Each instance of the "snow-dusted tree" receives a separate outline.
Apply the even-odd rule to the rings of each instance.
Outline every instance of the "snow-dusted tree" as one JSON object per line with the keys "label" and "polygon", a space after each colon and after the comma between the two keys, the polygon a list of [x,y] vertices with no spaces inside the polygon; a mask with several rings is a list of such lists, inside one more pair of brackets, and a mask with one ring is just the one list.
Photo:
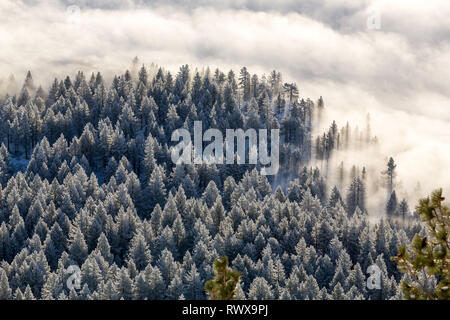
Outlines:
{"label": "snow-dusted tree", "polygon": [[396,165],[394,160],[391,156],[388,161],[386,170],[381,173],[385,176],[385,178],[387,189],[387,193],[389,197],[393,191],[394,187],[394,180],[396,176],[396,169],[397,165]]}
{"label": "snow-dusted tree", "polygon": [[164,204],[166,195],[166,189],[164,180],[165,180],[164,170],[160,166],[156,166],[150,177],[146,191],[147,196],[148,196],[147,200],[145,204],[149,210],[153,210],[153,209],[157,204],[162,205]]}
{"label": "snow-dusted tree", "polygon": [[252,281],[248,294],[248,299],[251,300],[270,300],[274,299],[274,295],[271,287],[265,279],[261,277],[257,277]]}
{"label": "snow-dusted tree", "polygon": [[88,248],[84,238],[83,234],[79,228],[76,228],[73,232],[73,234],[70,246],[69,245],[69,250],[71,258],[80,266],[82,265],[86,258],[88,254]]}
{"label": "snow-dusted tree", "polygon": [[133,297],[133,283],[126,269],[125,268],[121,268],[116,276],[115,283],[115,290],[117,293],[119,298],[122,298],[126,300],[131,300]]}
{"label": "snow-dusted tree", "polygon": [[147,298],[151,300],[159,300],[163,299],[166,295],[167,286],[166,285],[162,274],[159,268],[155,266],[155,267],[148,265],[144,272],[148,286]]}
{"label": "snow-dusted tree", "polygon": [[147,265],[151,262],[151,253],[149,249],[145,239],[142,234],[138,233],[133,238],[129,252],[129,260],[134,262],[138,271],[144,270]]}
{"label": "snow-dusted tree", "polygon": [[364,184],[359,177],[355,177],[357,178],[354,178],[349,188],[347,195],[347,199],[346,203],[348,212],[351,216],[354,213],[356,208],[358,208],[363,211],[365,210],[366,193]]}
{"label": "snow-dusted tree", "polygon": [[388,202],[386,206],[386,212],[388,216],[389,217],[393,217],[397,212],[397,199],[396,194],[394,189],[391,194],[389,198]]}
{"label": "snow-dusted tree", "polygon": [[9,285],[9,283],[7,275],[5,271],[1,267],[0,269],[0,300],[11,300],[12,298],[12,291]]}

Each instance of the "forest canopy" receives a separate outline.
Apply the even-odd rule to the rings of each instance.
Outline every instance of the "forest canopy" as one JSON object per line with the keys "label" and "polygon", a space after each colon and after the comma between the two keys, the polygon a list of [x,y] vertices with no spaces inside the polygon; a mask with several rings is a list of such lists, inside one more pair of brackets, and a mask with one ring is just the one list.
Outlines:
{"label": "forest canopy", "polygon": [[[399,246],[408,244],[416,233],[425,234],[425,230],[413,216],[406,199],[396,198],[396,162],[390,157],[382,174],[344,162],[334,169],[330,160],[337,150],[362,149],[378,144],[368,125],[364,131],[347,123],[341,127],[334,121],[324,133],[314,133],[326,108],[323,96],[313,100],[301,97],[301,88],[296,83],[283,81],[281,73],[274,71],[262,76],[251,74],[244,66],[239,72],[204,69],[201,73],[184,64],[175,75],[155,65],[149,68],[142,65],[136,75],[129,71],[114,77],[108,84],[100,72],[87,77],[81,71],[73,78],[56,79],[45,88],[35,85],[30,71],[19,93],[0,98],[0,299],[206,299],[205,282],[214,277],[213,261],[220,256],[227,256],[231,268],[240,272],[240,281],[235,292],[236,299],[401,299],[399,284],[403,277],[390,257],[397,254]],[[221,129],[280,129],[280,170],[273,176],[260,175],[260,165],[174,164],[171,160],[171,133],[180,127],[192,132],[194,121],[201,121],[204,127]],[[386,190],[387,198],[379,203],[383,215],[375,221],[370,219],[366,202],[373,187]],[[381,287],[370,291],[366,285],[368,266],[376,265],[380,269]],[[79,266],[81,275],[80,288],[68,288],[69,266]],[[381,176],[377,185],[367,183],[370,175]]]}

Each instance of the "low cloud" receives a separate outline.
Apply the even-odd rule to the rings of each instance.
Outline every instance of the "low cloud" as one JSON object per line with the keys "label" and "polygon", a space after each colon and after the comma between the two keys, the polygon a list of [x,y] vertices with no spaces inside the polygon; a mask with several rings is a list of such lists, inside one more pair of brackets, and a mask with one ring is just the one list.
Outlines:
{"label": "low cloud", "polygon": [[[374,157],[382,161],[392,155],[398,163],[399,178],[406,192],[414,188],[417,181],[421,181],[425,193],[435,187],[442,186],[450,190],[450,174],[445,165],[450,163],[450,115],[447,111],[450,105],[450,72],[447,67],[450,61],[450,4],[447,0],[411,1],[334,1],[328,0],[284,1],[252,0],[217,1],[199,0],[186,3],[182,1],[105,1],[72,1],[2,0],[0,4],[0,76],[4,85],[11,72],[20,82],[29,68],[37,82],[48,84],[54,76],[74,75],[79,69],[89,72],[101,71],[108,77],[129,67],[132,58],[137,55],[144,64],[156,63],[175,72],[181,64],[187,63],[200,68],[207,66],[238,69],[245,64],[251,72],[261,74],[276,69],[283,73],[285,80],[296,81],[303,96],[315,99],[322,94],[326,102],[328,121],[336,119],[341,126],[349,119],[354,123],[371,113],[373,130],[380,138],[381,149],[375,154],[359,155],[357,161],[368,162]],[[367,29],[367,20],[373,12],[380,14],[380,30]],[[80,13],[66,9],[71,5],[79,5]]]}

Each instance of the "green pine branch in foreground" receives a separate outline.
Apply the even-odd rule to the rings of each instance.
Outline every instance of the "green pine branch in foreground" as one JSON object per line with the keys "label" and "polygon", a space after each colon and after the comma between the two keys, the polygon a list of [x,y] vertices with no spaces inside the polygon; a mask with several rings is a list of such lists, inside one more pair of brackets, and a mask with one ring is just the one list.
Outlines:
{"label": "green pine branch in foreground", "polygon": [[[399,247],[399,254],[391,259],[397,262],[399,270],[409,276],[412,282],[402,281],[401,286],[405,300],[449,300],[450,271],[449,273],[450,257],[449,237],[450,229],[450,211],[448,207],[442,203],[446,199],[442,197],[442,188],[433,192],[430,198],[421,199],[416,209],[417,214],[421,216],[422,221],[426,222],[428,229],[428,237],[422,237],[416,234],[411,243],[408,249],[404,246]],[[431,285],[435,278],[437,285]]]}
{"label": "green pine branch in foreground", "polygon": [[228,268],[228,257],[224,256],[219,258],[214,261],[214,271],[215,275],[213,279],[206,282],[205,289],[209,296],[209,300],[234,300],[236,297],[236,287],[239,282],[241,274],[237,271]]}

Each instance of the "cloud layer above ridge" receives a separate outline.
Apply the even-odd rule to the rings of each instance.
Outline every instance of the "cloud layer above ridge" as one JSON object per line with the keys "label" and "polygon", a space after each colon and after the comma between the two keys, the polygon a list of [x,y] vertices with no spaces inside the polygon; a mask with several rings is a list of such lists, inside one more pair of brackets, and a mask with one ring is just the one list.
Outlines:
{"label": "cloud layer above ridge", "polygon": [[[89,72],[101,71],[107,75],[122,72],[129,67],[132,58],[137,55],[145,65],[154,62],[175,71],[182,64],[238,69],[245,64],[251,72],[261,74],[276,69],[282,72],[286,80],[298,82],[302,95],[314,99],[323,95],[329,111],[329,120],[336,119],[341,126],[347,118],[354,121],[365,118],[367,112],[371,113],[374,130],[380,137],[383,148],[378,158],[383,162],[386,156],[394,156],[404,185],[414,187],[415,181],[432,181],[425,188],[442,186],[450,188],[450,174],[441,172],[450,161],[450,87],[450,18],[450,4],[449,0],[409,1],[369,0],[354,1],[336,0],[301,1],[237,0],[228,1],[198,0],[194,1],[130,0],[76,0],[72,1],[2,0],[0,5],[0,79],[5,79],[13,72],[18,81],[22,81],[27,70],[31,70],[37,82],[46,83],[55,76],[73,75],[79,69]],[[367,19],[380,12],[380,30],[372,30],[367,27]],[[80,10],[69,9],[73,5],[79,6]]]}

